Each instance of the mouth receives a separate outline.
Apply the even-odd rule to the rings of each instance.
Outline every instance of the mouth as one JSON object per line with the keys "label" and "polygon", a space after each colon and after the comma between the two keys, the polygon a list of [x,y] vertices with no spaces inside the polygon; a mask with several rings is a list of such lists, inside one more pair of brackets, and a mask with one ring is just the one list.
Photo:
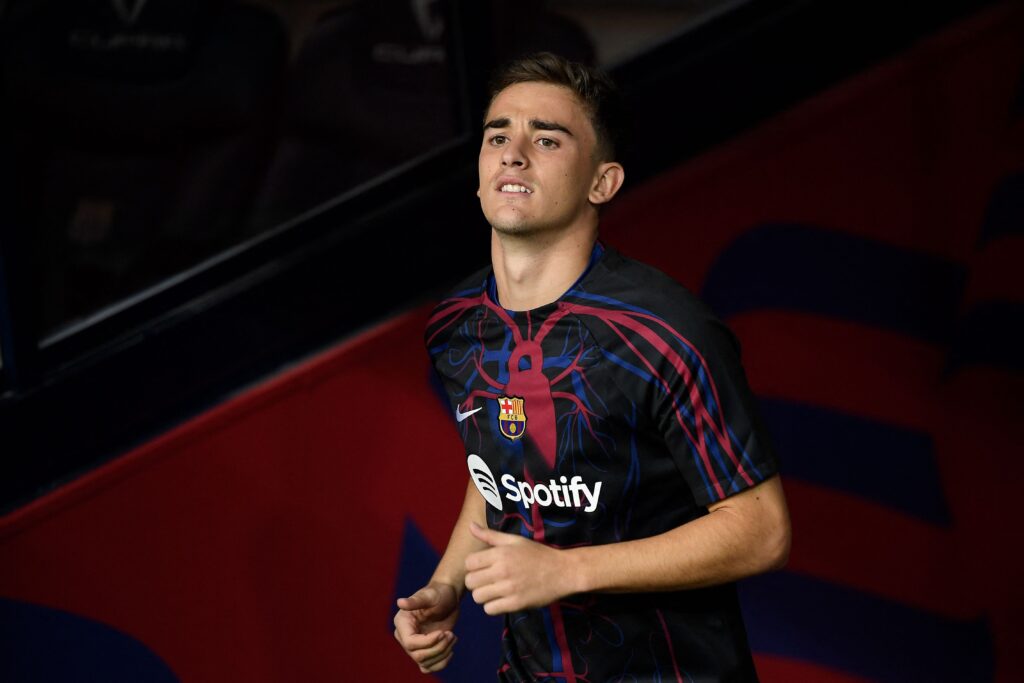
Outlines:
{"label": "mouth", "polygon": [[510,194],[523,194],[528,195],[533,193],[533,189],[527,185],[516,179],[502,178],[498,180],[496,189],[501,193]]}

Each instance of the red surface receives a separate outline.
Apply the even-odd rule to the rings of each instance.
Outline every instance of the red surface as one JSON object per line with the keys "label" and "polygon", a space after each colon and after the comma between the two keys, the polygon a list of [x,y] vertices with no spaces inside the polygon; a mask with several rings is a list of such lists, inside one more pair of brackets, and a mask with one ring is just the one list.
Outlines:
{"label": "red surface", "polygon": [[414,672],[401,657],[366,658],[366,652],[391,652],[396,648],[387,628],[404,518],[416,511],[417,522],[435,545],[443,547],[464,492],[464,464],[455,456],[462,449],[453,429],[429,429],[432,420],[446,427],[450,418],[426,389],[427,359],[420,341],[426,311],[417,311],[324,355],[220,407],[47,498],[3,519],[0,525],[0,593],[87,616],[132,634],[165,660],[183,681],[324,680],[326,672],[350,672],[373,662],[373,680],[397,680]]}
{"label": "red surface", "polygon": [[785,682],[804,681],[811,683],[869,683],[867,679],[827,669],[805,662],[763,655],[755,655],[755,662],[760,680],[765,683],[776,682],[781,683]]}

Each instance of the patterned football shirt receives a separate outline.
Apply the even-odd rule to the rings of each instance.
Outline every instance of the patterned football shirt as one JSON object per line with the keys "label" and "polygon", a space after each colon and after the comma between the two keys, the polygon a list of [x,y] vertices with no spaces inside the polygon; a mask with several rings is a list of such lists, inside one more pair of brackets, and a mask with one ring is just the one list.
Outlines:
{"label": "patterned football shirt", "polygon": [[[707,514],[706,506],[761,482],[777,472],[776,461],[759,422],[739,358],[737,338],[692,293],[661,272],[597,243],[586,271],[559,300],[529,311],[512,312],[501,307],[490,267],[469,278],[433,310],[425,335],[426,344],[457,417],[470,475],[485,500],[489,527],[560,548],[621,542],[656,535]],[[545,608],[506,614],[498,680],[575,682],[756,681],[733,583],[703,589],[648,593],[571,595]]]}

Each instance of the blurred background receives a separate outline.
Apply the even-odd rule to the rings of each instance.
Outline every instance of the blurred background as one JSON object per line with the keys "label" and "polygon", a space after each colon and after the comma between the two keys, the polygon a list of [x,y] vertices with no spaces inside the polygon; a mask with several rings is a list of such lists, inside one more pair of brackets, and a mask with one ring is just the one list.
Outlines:
{"label": "blurred background", "polygon": [[[446,402],[431,385],[422,334],[428,311],[446,288],[489,261],[489,232],[476,200],[476,159],[487,72],[504,59],[543,48],[608,68],[623,86],[633,113],[633,144],[625,153],[626,189],[602,217],[603,240],[668,272],[704,299],[741,339],[745,367],[780,455],[794,527],[793,553],[786,569],[742,582],[739,594],[763,682],[1024,681],[1024,559],[1016,494],[1024,469],[1017,432],[1024,421],[1024,5],[1017,2],[888,3],[811,0],[518,0],[0,0],[0,681],[426,681],[391,638],[394,599],[422,585],[444,549],[466,485],[463,451]],[[436,678],[450,683],[493,680],[501,624],[466,601],[454,661]]]}

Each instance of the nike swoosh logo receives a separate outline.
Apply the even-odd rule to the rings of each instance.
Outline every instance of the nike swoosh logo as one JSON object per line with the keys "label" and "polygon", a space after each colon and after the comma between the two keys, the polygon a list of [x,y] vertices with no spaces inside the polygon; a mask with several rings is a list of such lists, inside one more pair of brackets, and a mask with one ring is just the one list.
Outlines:
{"label": "nike swoosh logo", "polygon": [[482,409],[482,406],[472,410],[465,412],[461,412],[459,406],[456,406],[456,414],[457,422],[461,423],[463,421],[473,414],[477,412]]}

